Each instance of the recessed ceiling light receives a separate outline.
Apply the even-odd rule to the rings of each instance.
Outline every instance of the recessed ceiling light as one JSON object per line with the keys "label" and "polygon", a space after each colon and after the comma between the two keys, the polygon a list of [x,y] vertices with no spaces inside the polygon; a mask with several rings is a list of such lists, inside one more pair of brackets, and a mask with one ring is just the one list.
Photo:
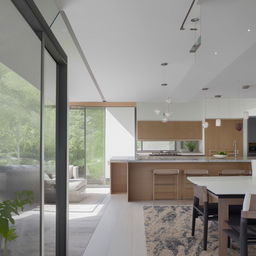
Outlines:
{"label": "recessed ceiling light", "polygon": [[216,50],[214,53],[215,56],[219,54],[218,53]]}
{"label": "recessed ceiling light", "polygon": [[204,91],[210,90],[208,89],[210,88],[205,88],[207,87],[201,89]]}
{"label": "recessed ceiling light", "polygon": [[162,63],[161,62],[161,66],[167,66],[169,64],[166,62]]}
{"label": "recessed ceiling light", "polygon": [[198,22],[200,19],[197,17],[193,18],[192,17],[191,22]]}
{"label": "recessed ceiling light", "polygon": [[221,98],[223,96],[221,95],[216,95],[213,97],[217,98]]}
{"label": "recessed ceiling light", "polygon": [[169,85],[166,83],[162,83],[161,86],[165,87],[165,86]]}
{"label": "recessed ceiling light", "polygon": [[249,27],[247,31],[250,32],[251,32],[251,29]]}
{"label": "recessed ceiling light", "polygon": [[244,85],[243,84],[242,89],[249,89],[250,87],[250,85]]}

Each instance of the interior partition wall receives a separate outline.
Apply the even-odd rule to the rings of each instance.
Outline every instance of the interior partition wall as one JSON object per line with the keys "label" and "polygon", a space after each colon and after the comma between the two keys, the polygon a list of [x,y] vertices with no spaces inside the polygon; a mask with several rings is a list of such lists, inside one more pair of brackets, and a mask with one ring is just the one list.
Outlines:
{"label": "interior partition wall", "polygon": [[1,104],[0,115],[0,202],[7,200],[24,199],[24,210],[19,209],[20,215],[14,216],[14,221],[7,222],[2,220],[4,216],[0,214],[0,230],[5,230],[9,227],[9,232],[0,233],[1,244],[0,255],[5,251],[6,255],[31,255],[67,255],[67,141],[67,57],[53,34],[32,0],[2,0],[0,4],[0,100]]}

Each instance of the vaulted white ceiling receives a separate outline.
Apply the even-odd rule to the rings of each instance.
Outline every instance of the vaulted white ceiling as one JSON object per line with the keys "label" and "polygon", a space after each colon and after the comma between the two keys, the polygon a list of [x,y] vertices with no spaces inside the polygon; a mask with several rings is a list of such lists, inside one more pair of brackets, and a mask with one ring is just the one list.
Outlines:
{"label": "vaulted white ceiling", "polygon": [[[176,101],[185,101],[194,100],[202,97],[201,87],[209,87],[209,96],[221,94],[225,97],[251,97],[256,96],[256,89],[252,88],[245,92],[240,89],[243,84],[256,84],[255,68],[256,64],[256,0],[200,0],[200,12],[202,45],[195,54],[188,53],[196,39],[195,32],[188,29],[183,32],[179,29],[192,0],[111,0],[107,1],[99,0],[56,0],[60,8],[65,11],[87,59],[103,93],[107,101],[158,101],[170,96]],[[69,76],[70,96],[71,101],[96,101],[100,98],[76,52],[76,58],[71,60],[72,72]],[[169,64],[164,72],[161,62],[168,62]],[[168,82],[168,87],[161,87],[162,82]],[[66,32],[59,38],[65,38]]]}

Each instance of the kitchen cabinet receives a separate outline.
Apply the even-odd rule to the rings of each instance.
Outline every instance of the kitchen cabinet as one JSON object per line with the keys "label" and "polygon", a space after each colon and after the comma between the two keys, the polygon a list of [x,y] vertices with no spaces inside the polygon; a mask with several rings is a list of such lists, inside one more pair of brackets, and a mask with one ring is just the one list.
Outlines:
{"label": "kitchen cabinet", "polygon": [[160,121],[138,121],[138,139],[141,140],[201,140],[202,138],[202,128],[201,121],[170,121],[166,123],[164,123]]}

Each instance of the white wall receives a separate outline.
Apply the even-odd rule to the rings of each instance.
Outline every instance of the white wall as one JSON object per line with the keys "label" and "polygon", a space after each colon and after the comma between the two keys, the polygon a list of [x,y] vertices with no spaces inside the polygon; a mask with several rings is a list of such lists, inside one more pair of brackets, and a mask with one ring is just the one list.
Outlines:
{"label": "white wall", "polygon": [[106,124],[105,139],[106,137],[105,146],[105,177],[108,178],[110,177],[110,165],[109,161],[114,155],[115,157],[122,156],[135,156],[135,121],[134,108],[126,107],[110,107],[106,109]]}
{"label": "white wall", "polygon": [[10,0],[1,0],[0,7],[1,5],[0,12],[0,62],[7,66],[16,73],[32,84],[38,88],[40,88],[41,47],[41,43],[25,20],[14,6]]}
{"label": "white wall", "polygon": [[[205,112],[206,118],[243,118],[244,111],[249,111],[250,115],[253,114],[253,111],[256,107],[256,99],[207,99],[206,104]],[[179,103],[171,103],[171,111],[173,113],[170,119],[173,120],[182,121],[186,120],[190,121],[197,120],[202,120],[203,116],[203,101],[195,101],[197,102]],[[153,110],[158,109],[162,111],[166,111],[166,103],[158,103],[138,102],[137,105],[137,120],[154,120],[156,121],[161,120],[161,117],[155,114]]]}

